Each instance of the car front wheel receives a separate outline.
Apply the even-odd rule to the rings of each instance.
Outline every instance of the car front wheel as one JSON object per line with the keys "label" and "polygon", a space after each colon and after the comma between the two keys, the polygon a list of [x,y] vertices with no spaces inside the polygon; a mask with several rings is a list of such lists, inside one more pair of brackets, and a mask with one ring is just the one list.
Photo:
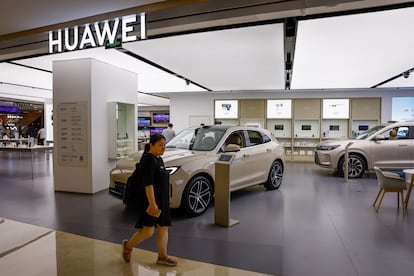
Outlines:
{"label": "car front wheel", "polygon": [[188,183],[184,191],[182,201],[182,206],[184,210],[188,216],[193,217],[198,216],[204,213],[208,208],[211,202],[213,194],[212,185],[209,179],[203,176],[196,176]]}
{"label": "car front wheel", "polygon": [[[365,166],[365,162],[362,157],[359,156],[354,154],[350,154],[348,160],[348,177],[351,178],[358,178],[362,177],[364,173],[366,168]],[[342,158],[338,167],[339,173],[342,176],[344,176],[345,167],[345,163],[344,162],[345,158]]]}
{"label": "car front wheel", "polygon": [[283,166],[281,162],[279,161],[274,161],[270,169],[267,182],[263,185],[269,190],[273,190],[277,189],[281,186],[283,178]]}

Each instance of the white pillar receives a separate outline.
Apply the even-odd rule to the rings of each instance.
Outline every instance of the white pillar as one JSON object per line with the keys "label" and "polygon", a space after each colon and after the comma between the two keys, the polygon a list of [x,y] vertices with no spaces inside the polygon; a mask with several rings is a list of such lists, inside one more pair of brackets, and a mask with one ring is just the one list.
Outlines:
{"label": "white pillar", "polygon": [[[85,193],[94,193],[109,188],[109,171],[114,165],[114,160],[108,159],[108,102],[122,102],[135,104],[134,116],[137,117],[136,103],[137,99],[137,74],[94,59],[59,60],[53,63],[53,86],[54,172],[54,185],[56,191],[63,191]],[[137,137],[136,128],[133,137]]]}

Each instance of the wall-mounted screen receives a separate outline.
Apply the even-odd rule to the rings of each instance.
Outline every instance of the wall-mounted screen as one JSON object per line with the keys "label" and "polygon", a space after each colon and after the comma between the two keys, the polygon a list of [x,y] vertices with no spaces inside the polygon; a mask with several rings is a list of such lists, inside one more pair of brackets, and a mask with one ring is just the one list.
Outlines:
{"label": "wall-mounted screen", "polygon": [[365,131],[369,129],[369,126],[367,125],[359,125],[358,128],[359,131]]}
{"label": "wall-mounted screen", "polygon": [[0,112],[3,113],[17,113],[15,114],[19,113],[19,109],[18,107],[10,106],[0,106]]}
{"label": "wall-mounted screen", "polygon": [[238,100],[216,100],[215,103],[215,118],[222,119],[237,119],[238,117]]}
{"label": "wall-mounted screen", "polygon": [[151,118],[149,117],[138,117],[138,127],[147,127],[151,125]]}
{"label": "wall-mounted screen", "polygon": [[150,135],[158,134],[162,134],[162,130],[163,132],[164,128],[151,127],[150,130]]}
{"label": "wall-mounted screen", "polygon": [[154,124],[168,124],[169,122],[169,113],[153,113],[152,116],[152,120]]}
{"label": "wall-mounted screen", "polygon": [[349,99],[323,99],[323,119],[349,119]]}
{"label": "wall-mounted screen", "polygon": [[340,126],[338,125],[330,125],[329,128],[330,131],[339,131],[340,130]]}
{"label": "wall-mounted screen", "polygon": [[414,120],[414,97],[392,97],[392,120],[395,121],[405,121]]}
{"label": "wall-mounted screen", "polygon": [[292,102],[289,98],[288,100],[267,100],[267,118],[270,119],[278,119],[283,118],[290,119],[291,117],[292,111]]}
{"label": "wall-mounted screen", "polygon": [[274,130],[284,130],[284,125],[274,125]]}
{"label": "wall-mounted screen", "polygon": [[301,129],[305,131],[310,131],[311,129],[311,125],[303,125],[302,124]]}

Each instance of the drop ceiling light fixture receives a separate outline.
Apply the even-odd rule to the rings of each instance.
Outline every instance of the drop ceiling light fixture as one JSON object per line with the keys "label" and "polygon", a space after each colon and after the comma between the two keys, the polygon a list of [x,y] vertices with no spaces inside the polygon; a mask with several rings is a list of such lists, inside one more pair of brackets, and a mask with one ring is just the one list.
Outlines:
{"label": "drop ceiling light fixture", "polygon": [[413,72],[414,71],[414,67],[413,67],[394,76],[388,79],[373,86],[371,87],[374,88],[379,87],[384,85],[390,82],[400,78],[403,77],[404,79],[408,79],[410,76],[411,72]]}

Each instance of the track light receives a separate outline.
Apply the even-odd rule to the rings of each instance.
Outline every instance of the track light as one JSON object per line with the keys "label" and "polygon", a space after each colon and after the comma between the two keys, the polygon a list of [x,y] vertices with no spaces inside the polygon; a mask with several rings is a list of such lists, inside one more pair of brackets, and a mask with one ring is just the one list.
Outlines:
{"label": "track light", "polygon": [[403,72],[403,77],[407,79],[407,77],[408,79],[410,75],[410,71],[407,71]]}

